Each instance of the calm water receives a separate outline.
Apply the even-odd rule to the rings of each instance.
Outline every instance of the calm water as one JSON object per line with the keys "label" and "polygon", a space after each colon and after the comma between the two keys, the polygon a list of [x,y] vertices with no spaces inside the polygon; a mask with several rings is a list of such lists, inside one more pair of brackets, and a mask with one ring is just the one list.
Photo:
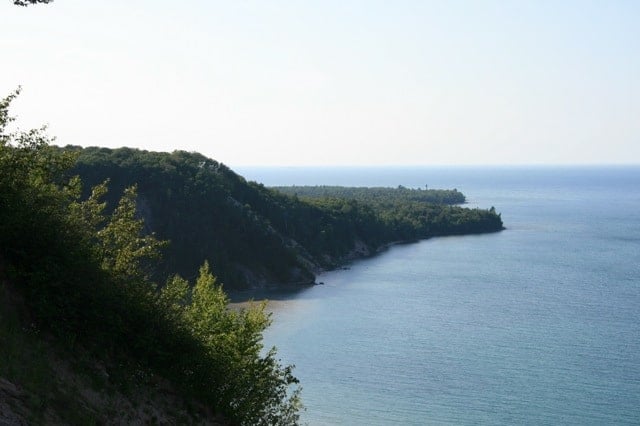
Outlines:
{"label": "calm water", "polygon": [[238,168],[245,177],[271,185],[282,184],[401,185],[415,187],[456,188],[467,195],[470,206],[496,207],[509,230],[493,235],[438,238],[393,248],[374,258],[353,263],[348,270],[331,271],[317,278],[326,284],[294,294],[272,294],[275,322],[265,337],[267,345],[276,345],[283,362],[296,364],[307,409],[303,419],[311,425],[477,424],[640,424],[640,168],[539,168],[275,169]]}

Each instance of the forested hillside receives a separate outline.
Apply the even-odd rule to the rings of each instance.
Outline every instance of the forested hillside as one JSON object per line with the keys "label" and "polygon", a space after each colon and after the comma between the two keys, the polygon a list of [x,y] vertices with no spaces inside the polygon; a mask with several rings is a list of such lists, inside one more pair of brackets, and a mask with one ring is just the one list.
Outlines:
{"label": "forested hillside", "polygon": [[[196,279],[190,282],[175,274],[163,282],[155,280],[153,267],[166,243],[143,231],[144,223],[137,216],[137,195],[135,185],[124,189],[108,213],[104,201],[108,194],[107,184],[95,185],[86,198],[81,196],[82,181],[68,173],[76,161],[77,152],[52,148],[43,130],[10,133],[5,130],[11,119],[7,109],[16,93],[0,101],[0,423],[37,424],[182,423],[214,422],[222,414],[225,423],[249,425],[296,424],[299,399],[290,367],[280,365],[273,350],[263,351],[262,332],[270,322],[263,305],[237,311],[228,309],[228,299],[206,261],[201,264]],[[168,405],[150,404],[148,413],[140,413],[130,404],[148,400],[153,393],[161,396],[156,401],[173,401]]]}
{"label": "forested hillside", "polygon": [[332,186],[318,185],[320,186],[294,186],[276,186],[271,188],[286,194],[303,198],[333,198],[352,199],[361,202],[378,205],[390,205],[409,202],[417,202],[435,204],[447,204],[452,205],[465,203],[466,199],[464,195],[456,189],[451,190],[445,189],[437,189],[407,188],[401,185],[395,188],[383,187],[354,187]]}
{"label": "forested hillside", "polygon": [[363,189],[318,187],[322,190],[310,197],[307,189],[297,187],[286,194],[246,180],[221,163],[198,154],[181,151],[170,153],[151,152],[132,149],[83,148],[67,146],[63,151],[77,153],[78,159],[69,176],[78,174],[85,183],[84,196],[88,196],[89,188],[108,180],[108,205],[112,208],[126,186],[137,185],[139,214],[143,217],[148,231],[154,231],[159,238],[170,242],[158,269],[163,273],[176,271],[187,277],[193,277],[204,260],[208,260],[228,288],[311,284],[317,271],[337,266],[352,258],[372,254],[385,245],[397,241],[416,240],[433,236],[497,231],[502,229],[501,217],[492,210],[468,209],[447,204],[464,202],[464,195],[454,190],[447,191],[376,188],[367,192]]}

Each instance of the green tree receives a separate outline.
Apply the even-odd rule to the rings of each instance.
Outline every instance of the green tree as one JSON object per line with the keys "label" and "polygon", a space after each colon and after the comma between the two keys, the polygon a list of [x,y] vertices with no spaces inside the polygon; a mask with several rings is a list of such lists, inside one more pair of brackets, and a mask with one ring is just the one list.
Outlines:
{"label": "green tree", "polygon": [[[136,217],[136,204],[137,190],[135,185],[126,189],[116,208],[105,227],[98,232],[103,263],[103,267],[125,279],[140,281],[148,281],[149,275],[145,270],[144,261],[160,258],[161,250],[169,242],[157,240],[154,235],[142,235],[144,224],[143,220]],[[90,199],[91,203],[87,207],[100,208],[100,205],[96,205],[94,200]],[[104,187],[98,187],[93,190],[98,192],[97,196],[104,191]],[[98,216],[89,219],[94,222],[98,220]]]}
{"label": "green tree", "polygon": [[296,424],[299,418],[300,403],[299,388],[290,391],[291,386],[299,383],[292,373],[293,366],[282,367],[275,357],[276,351],[274,347],[263,356],[262,333],[270,324],[269,315],[265,314],[265,303],[238,311],[228,309],[228,299],[206,261],[202,267],[192,293],[192,300],[187,312],[187,316],[194,331],[206,345],[212,357],[218,361],[214,374],[218,380],[216,384],[219,395],[218,405],[220,409],[233,415],[241,424],[250,425]]}

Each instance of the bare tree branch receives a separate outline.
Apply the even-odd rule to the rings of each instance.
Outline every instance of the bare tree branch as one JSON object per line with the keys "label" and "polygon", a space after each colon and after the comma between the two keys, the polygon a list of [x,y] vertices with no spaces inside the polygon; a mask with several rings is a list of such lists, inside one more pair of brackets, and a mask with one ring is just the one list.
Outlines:
{"label": "bare tree branch", "polygon": [[23,6],[27,6],[31,4],[44,3],[49,3],[53,1],[54,0],[13,0],[14,5]]}

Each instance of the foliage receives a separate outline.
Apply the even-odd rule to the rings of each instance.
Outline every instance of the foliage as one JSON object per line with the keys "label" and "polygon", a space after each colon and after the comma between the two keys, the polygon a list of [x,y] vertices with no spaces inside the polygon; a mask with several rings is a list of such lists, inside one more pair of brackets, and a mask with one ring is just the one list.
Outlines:
{"label": "foliage", "polygon": [[[357,247],[365,245],[369,254],[391,242],[465,233],[493,232],[502,229],[502,221],[495,212],[467,209],[447,204],[464,202],[464,195],[455,190],[436,190],[399,188],[372,188],[300,187],[271,189],[254,182],[248,182],[224,165],[199,154],[180,151],[161,153],[124,148],[120,149],[65,147],[65,151],[78,152],[78,161],[71,174],[79,174],[88,185],[97,185],[109,178],[111,190],[106,198],[109,211],[113,210],[125,187],[138,184],[138,210],[145,220],[146,231],[154,231],[159,238],[171,241],[166,256],[158,265],[161,280],[175,271],[188,278],[195,278],[199,267],[206,260],[215,267],[217,275],[232,289],[256,285],[296,285],[313,283],[313,270],[338,266],[352,257]],[[315,191],[315,197],[311,197],[309,191]]]}
{"label": "foliage", "polygon": [[372,244],[371,236],[378,236],[377,240],[373,239],[373,245],[393,241],[407,241],[438,236],[492,232],[503,230],[503,225],[500,214],[496,213],[493,207],[489,210],[464,208],[456,205],[465,202],[465,196],[456,190],[413,189],[400,186],[393,188],[373,187],[299,186],[284,187],[280,186],[272,189],[292,196],[331,213],[332,217],[346,219],[358,225],[361,234],[370,237],[361,239]]}
{"label": "foliage", "polygon": [[165,244],[152,235],[143,235],[144,224],[137,214],[137,194],[135,186],[125,188],[115,207],[109,210],[104,200],[109,196],[106,181],[95,185],[86,199],[81,200],[82,182],[68,173],[79,153],[52,148],[43,130],[7,133],[6,128],[11,119],[7,110],[17,92],[0,101],[0,264],[26,302],[30,316],[39,327],[58,336],[71,350],[78,344],[125,370],[119,374],[134,376],[146,371],[169,379],[185,394],[208,405],[235,424],[294,424],[298,420],[299,390],[291,388],[297,383],[290,366],[279,365],[273,349],[263,354],[262,333],[270,322],[263,305],[235,312],[228,309],[228,299],[205,262],[192,291],[188,281],[174,275],[162,289],[153,281],[150,267]]}
{"label": "foliage", "polygon": [[351,199],[370,204],[381,204],[385,205],[410,201],[435,204],[463,204],[466,200],[464,195],[456,189],[450,190],[435,189],[409,188],[400,185],[396,188],[380,187],[353,187],[331,186],[280,186],[272,187],[275,191],[302,198],[330,198]]}
{"label": "foliage", "polygon": [[[262,333],[270,323],[269,317],[264,313],[265,304],[247,310],[231,311],[227,310],[228,298],[209,270],[209,265],[205,262],[191,294],[191,304],[186,306],[184,314],[194,333],[206,346],[215,359],[220,360],[221,371],[217,372],[224,378],[220,390],[221,405],[232,407],[243,414],[243,424],[272,424],[280,422],[293,423],[297,422],[297,409],[299,405],[299,390],[294,391],[289,397],[287,391],[290,385],[297,384],[297,380],[291,373],[291,367],[282,368],[275,358],[275,350],[271,349],[264,357],[259,356],[263,348],[261,343]],[[268,401],[265,407],[264,401]]]}
{"label": "foliage", "polygon": [[[97,233],[101,257],[103,261],[103,268],[119,274],[130,280],[143,281],[148,277],[143,274],[142,259],[156,259],[160,257],[160,249],[167,244],[159,241],[152,235],[140,236],[143,229],[143,220],[136,218],[136,186],[125,188],[124,193],[106,226]],[[89,198],[89,202],[94,201]]]}
{"label": "foliage", "polygon": [[[313,282],[313,276],[282,236],[256,208],[268,207],[270,193],[266,190],[251,186],[247,182],[224,165],[198,154],[179,151],[170,154],[135,150],[126,148],[120,149],[66,147],[64,151],[78,153],[78,162],[69,175],[79,174],[87,185],[92,186],[109,179],[111,189],[105,198],[107,202],[106,212],[112,212],[127,186],[137,185],[138,197],[138,212],[145,222],[145,232],[154,231],[159,238],[171,241],[166,256],[156,265],[157,279],[161,280],[175,272],[191,279],[195,278],[199,267],[206,260],[215,267],[216,274],[232,288],[247,286],[250,274],[261,276],[268,282]],[[85,188],[84,197],[91,195]]]}

